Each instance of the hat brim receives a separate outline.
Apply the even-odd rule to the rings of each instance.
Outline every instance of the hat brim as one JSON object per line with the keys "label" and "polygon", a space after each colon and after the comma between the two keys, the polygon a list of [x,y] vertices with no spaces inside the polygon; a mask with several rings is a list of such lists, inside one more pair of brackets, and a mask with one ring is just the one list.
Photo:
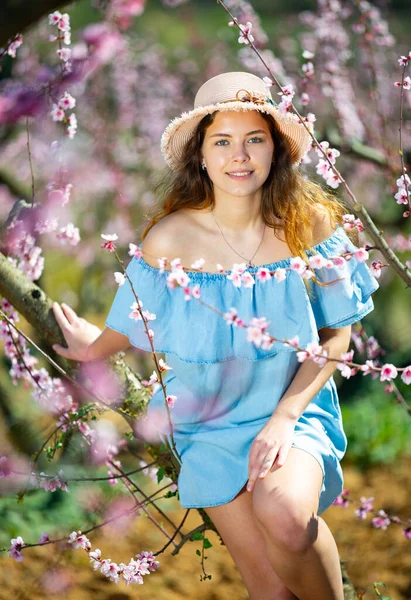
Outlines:
{"label": "hat brim", "polygon": [[[218,103],[206,106],[201,106],[189,112],[185,112],[179,117],[171,121],[161,137],[161,152],[167,164],[172,168],[178,170],[181,164],[184,147],[194,133],[196,127],[204,116],[215,112],[240,111],[251,111],[255,110],[271,115],[275,120],[280,131],[289,143],[293,163],[299,163],[311,145],[311,137],[296,115],[292,113],[282,114],[277,107],[268,103],[260,104],[250,102],[234,101],[232,102]],[[310,127],[311,123],[306,123]]]}

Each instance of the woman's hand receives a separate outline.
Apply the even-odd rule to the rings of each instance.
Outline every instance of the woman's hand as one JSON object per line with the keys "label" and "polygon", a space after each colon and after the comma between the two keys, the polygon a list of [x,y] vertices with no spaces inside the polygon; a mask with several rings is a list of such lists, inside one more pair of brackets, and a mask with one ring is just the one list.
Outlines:
{"label": "woman's hand", "polygon": [[276,462],[277,469],[284,465],[290,449],[292,445],[292,439],[296,423],[295,419],[274,413],[261,430],[253,441],[249,454],[249,462],[247,491],[252,491],[257,478],[264,478]]}
{"label": "woman's hand", "polygon": [[98,327],[90,323],[77,315],[73,309],[63,302],[60,306],[57,302],[53,302],[53,311],[56,319],[61,329],[68,347],[66,348],[58,344],[52,346],[55,351],[63,357],[77,361],[85,361],[92,359],[86,355],[89,345],[98,338],[102,332]]}

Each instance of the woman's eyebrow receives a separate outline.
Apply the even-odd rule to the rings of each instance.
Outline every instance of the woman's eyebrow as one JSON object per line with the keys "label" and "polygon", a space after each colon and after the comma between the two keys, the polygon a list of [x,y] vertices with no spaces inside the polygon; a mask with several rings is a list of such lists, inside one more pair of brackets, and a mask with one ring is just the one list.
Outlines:
{"label": "woman's eyebrow", "polygon": [[[229,134],[225,133],[217,133],[210,135],[210,138],[219,136],[220,137],[233,137]],[[258,130],[254,130],[247,133],[246,136],[253,134],[261,133],[265,134],[267,133],[263,130],[259,129]]]}

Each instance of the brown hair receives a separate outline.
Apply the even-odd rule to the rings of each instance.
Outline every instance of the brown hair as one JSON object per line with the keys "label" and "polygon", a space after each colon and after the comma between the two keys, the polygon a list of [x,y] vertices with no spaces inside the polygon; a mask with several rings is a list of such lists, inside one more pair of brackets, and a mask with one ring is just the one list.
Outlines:
{"label": "brown hair", "polygon": [[[322,205],[329,215],[333,228],[342,223],[346,209],[335,196],[327,192],[318,184],[304,177],[298,168],[293,165],[288,141],[278,130],[275,120],[271,116],[260,112],[261,116],[267,121],[274,144],[273,164],[262,189],[261,212],[262,219],[268,227],[284,231],[285,240],[293,255],[302,257],[307,263],[306,248],[312,251],[313,235],[311,209]],[[185,146],[181,166],[177,172],[166,167],[155,187],[155,195],[159,200],[160,209],[152,216],[142,235],[143,240],[151,228],[164,217],[171,213],[183,208],[197,209],[214,208],[214,196],[212,183],[207,174],[201,167],[201,149],[206,130],[214,120],[216,112],[203,117],[193,135]],[[284,225],[278,223],[277,218],[282,218]]]}

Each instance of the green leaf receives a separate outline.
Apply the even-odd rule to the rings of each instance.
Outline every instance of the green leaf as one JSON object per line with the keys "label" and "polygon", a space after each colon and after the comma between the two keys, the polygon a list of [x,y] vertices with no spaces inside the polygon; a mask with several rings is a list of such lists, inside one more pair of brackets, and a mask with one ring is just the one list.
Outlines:
{"label": "green leaf", "polygon": [[205,549],[211,548],[212,546],[211,542],[206,538],[204,538],[204,540],[203,544]]}
{"label": "green leaf", "polygon": [[158,470],[157,475],[157,482],[160,483],[163,478],[165,474],[165,469],[164,467],[160,467]]}
{"label": "green leaf", "polygon": [[201,556],[201,554],[200,550],[197,549],[196,552],[197,555],[200,556]]}
{"label": "green leaf", "polygon": [[198,540],[203,540],[203,534],[199,531],[195,531],[192,535],[191,540],[195,541]]}

